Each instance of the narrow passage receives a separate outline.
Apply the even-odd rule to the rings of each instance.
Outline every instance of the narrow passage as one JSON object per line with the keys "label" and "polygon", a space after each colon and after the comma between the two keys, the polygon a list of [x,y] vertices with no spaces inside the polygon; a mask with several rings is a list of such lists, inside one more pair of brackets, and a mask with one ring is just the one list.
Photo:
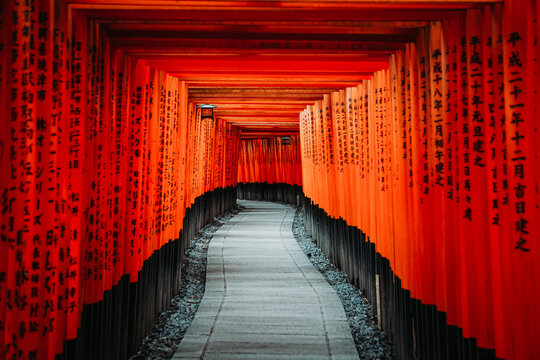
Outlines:
{"label": "narrow passage", "polygon": [[214,235],[208,250],[206,289],[202,302],[192,323],[173,358],[178,359],[192,358],[217,359],[354,359],[358,357],[345,314],[337,294],[299,248],[291,230],[295,211],[293,207],[274,203],[240,200],[239,204],[247,208],[221,227]]}

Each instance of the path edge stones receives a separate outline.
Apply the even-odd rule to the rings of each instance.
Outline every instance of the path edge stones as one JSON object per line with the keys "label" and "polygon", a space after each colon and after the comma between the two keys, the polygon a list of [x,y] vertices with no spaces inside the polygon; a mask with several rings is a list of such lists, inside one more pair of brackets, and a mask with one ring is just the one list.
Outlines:
{"label": "path edge stones", "polygon": [[373,314],[370,303],[365,298],[360,289],[352,285],[347,275],[343,272],[337,269],[335,266],[315,243],[311,236],[307,234],[304,224],[303,210],[302,207],[295,207],[296,210],[292,226],[292,232],[299,246],[315,268],[320,272],[337,294],[343,306],[351,331],[354,342],[360,359],[372,360],[379,359],[389,360],[393,359],[392,346],[385,333],[377,327],[377,317]]}
{"label": "path edge stones", "polygon": [[199,231],[186,250],[181,272],[182,285],[179,293],[173,297],[170,308],[161,313],[156,323],[143,340],[137,354],[128,359],[133,360],[152,360],[171,359],[183,339],[197,312],[205,291],[208,248],[215,232],[231,219],[240,213],[245,208],[237,203],[233,208],[224,214],[217,217]]}

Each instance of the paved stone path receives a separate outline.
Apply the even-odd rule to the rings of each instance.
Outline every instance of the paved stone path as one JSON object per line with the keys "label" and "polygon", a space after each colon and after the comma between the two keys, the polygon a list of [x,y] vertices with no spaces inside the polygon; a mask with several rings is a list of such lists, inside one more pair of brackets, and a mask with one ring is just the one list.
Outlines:
{"label": "paved stone path", "polygon": [[206,287],[205,294],[195,317],[173,359],[359,359],[341,302],[332,288],[314,267],[298,246],[291,230],[295,209],[289,206],[267,202],[238,200],[246,209],[223,225],[214,235],[209,247]]}

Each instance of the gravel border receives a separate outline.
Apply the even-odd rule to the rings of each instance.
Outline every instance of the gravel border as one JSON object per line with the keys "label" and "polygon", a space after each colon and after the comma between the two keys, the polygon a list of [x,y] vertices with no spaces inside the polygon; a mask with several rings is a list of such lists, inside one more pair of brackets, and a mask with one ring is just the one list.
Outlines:
{"label": "gravel border", "polygon": [[146,360],[171,359],[174,355],[178,346],[182,340],[196,313],[204,294],[205,288],[207,261],[207,251],[214,232],[218,230],[225,223],[245,208],[237,204],[232,210],[216,218],[202,229],[192,241],[190,247],[186,249],[184,260],[181,271],[182,286],[179,293],[173,298],[169,309],[161,313],[157,322],[143,341],[138,353],[129,359],[133,360]]}
{"label": "gravel border", "polygon": [[[237,204],[232,210],[223,215],[216,218],[202,229],[191,243],[190,247],[186,250],[182,272],[182,284],[180,292],[171,300],[171,307],[160,315],[157,322],[143,341],[138,353],[129,359],[134,360],[152,360],[171,359],[175,353],[194,317],[204,294],[205,287],[207,260],[207,251],[214,232],[245,208]],[[360,359],[392,359],[392,352],[391,347],[383,331],[378,329],[376,318],[373,314],[371,307],[360,291],[351,284],[346,274],[338,270],[315,244],[311,236],[307,234],[304,225],[302,208],[298,207],[295,214],[292,229],[294,235],[300,247],[313,264],[322,274],[338,295],[343,305]]]}
{"label": "gravel border", "polygon": [[325,278],[334,289],[338,295],[343,305],[351,330],[352,334],[360,359],[392,359],[392,348],[384,332],[378,329],[376,316],[372,312],[371,306],[367,301],[360,290],[351,284],[346,274],[338,270],[330,261],[327,257],[317,246],[311,236],[306,233],[303,217],[303,208],[297,207],[292,227],[293,233],[300,247],[315,267]]}

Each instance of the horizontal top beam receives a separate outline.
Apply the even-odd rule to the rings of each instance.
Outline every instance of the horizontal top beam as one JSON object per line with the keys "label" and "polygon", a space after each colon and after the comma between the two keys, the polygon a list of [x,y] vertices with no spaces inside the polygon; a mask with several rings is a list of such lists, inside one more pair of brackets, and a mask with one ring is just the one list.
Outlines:
{"label": "horizontal top beam", "polygon": [[176,77],[188,86],[188,100],[196,104],[207,103],[217,105],[216,116],[244,130],[272,132],[281,131],[297,131],[300,111],[328,93],[354,85],[371,77],[374,72],[388,67],[390,54],[405,48],[405,44],[415,41],[419,30],[433,21],[453,19],[464,14],[464,9],[483,6],[500,0],[309,0],[207,0],[66,0],[70,9],[84,15],[108,36],[112,48],[122,49],[136,61],[143,60],[147,65]]}
{"label": "horizontal top beam", "polygon": [[143,5],[88,4],[72,5],[72,9],[84,12],[92,20],[162,20],[221,21],[225,20],[232,21],[242,21],[248,19],[252,21],[296,21],[300,19],[310,21],[429,21],[449,19],[458,15],[462,9],[469,7],[471,3],[451,4],[445,1],[446,6],[425,2],[421,7],[410,5],[392,6],[388,4],[384,6],[359,7],[347,6],[323,8],[287,8],[281,7],[258,8],[240,7],[220,8],[198,7],[200,8],[186,7]]}
{"label": "horizontal top beam", "polygon": [[208,11],[213,10],[250,9],[266,10],[285,9],[319,9],[323,10],[334,9],[375,9],[402,8],[423,9],[428,8],[445,9],[468,8],[484,4],[503,2],[500,0],[387,0],[313,0],[309,1],[301,0],[262,0],[236,1],[216,0],[212,1],[196,0],[152,0],[152,2],[141,0],[66,0],[73,8],[82,9],[126,9],[133,8],[179,10],[187,10],[191,9]]}

